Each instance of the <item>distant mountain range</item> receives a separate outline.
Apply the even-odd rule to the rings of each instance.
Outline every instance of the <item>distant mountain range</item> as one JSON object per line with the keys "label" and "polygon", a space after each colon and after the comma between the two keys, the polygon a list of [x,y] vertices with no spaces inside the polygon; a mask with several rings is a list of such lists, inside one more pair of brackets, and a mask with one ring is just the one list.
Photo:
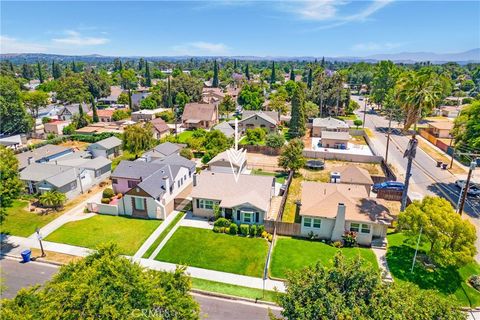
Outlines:
{"label": "distant mountain range", "polygon": [[[391,60],[398,63],[405,63],[426,62],[437,63],[456,62],[462,64],[476,62],[480,62],[480,48],[476,48],[468,51],[456,53],[446,53],[442,54],[429,52],[407,52],[387,54],[378,54],[360,57],[356,56],[330,57],[325,57],[326,61],[365,62],[374,62],[382,60]],[[73,60],[91,62],[109,62],[116,58],[129,59],[137,59],[142,56],[105,56],[96,54],[88,55],[65,55],[53,54],[31,53],[18,53],[8,54],[0,54],[0,60],[10,60],[15,63],[57,60],[58,61],[71,61]],[[285,61],[289,60],[306,61],[313,61],[316,59],[320,60],[323,57],[305,56],[296,57],[294,56],[263,56],[265,57],[256,56],[156,56],[143,57],[143,58],[153,61],[165,60],[168,61],[179,61],[193,58],[202,59],[222,58],[227,59],[250,60],[268,60]]]}

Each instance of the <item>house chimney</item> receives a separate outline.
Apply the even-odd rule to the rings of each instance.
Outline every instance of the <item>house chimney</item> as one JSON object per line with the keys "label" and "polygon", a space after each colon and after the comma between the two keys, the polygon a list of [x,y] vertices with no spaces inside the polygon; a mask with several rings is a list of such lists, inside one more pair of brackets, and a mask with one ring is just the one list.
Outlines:
{"label": "house chimney", "polygon": [[300,216],[300,212],[302,204],[300,200],[297,200],[295,203],[295,216]]}
{"label": "house chimney", "polygon": [[344,233],[345,227],[345,222],[346,206],[342,203],[338,203],[337,214],[335,221],[334,227],[332,232],[332,236],[331,240],[333,241],[337,241],[341,240]]}
{"label": "house chimney", "polygon": [[197,175],[195,172],[193,175],[193,186],[195,187],[197,184]]}
{"label": "house chimney", "polygon": [[34,163],[35,162],[35,158],[32,156],[30,157],[28,157],[27,161],[28,165],[30,165]]}
{"label": "house chimney", "polygon": [[164,177],[163,175],[162,181],[163,179],[163,183],[165,187],[166,192],[170,192],[170,181],[167,175],[165,175]]}

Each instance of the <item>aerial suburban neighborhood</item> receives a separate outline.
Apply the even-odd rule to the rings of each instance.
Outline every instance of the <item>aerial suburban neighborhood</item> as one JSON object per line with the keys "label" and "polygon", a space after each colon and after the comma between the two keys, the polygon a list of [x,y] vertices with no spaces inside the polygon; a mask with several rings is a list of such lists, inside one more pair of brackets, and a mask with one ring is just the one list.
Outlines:
{"label": "aerial suburban neighborhood", "polygon": [[[425,3],[389,1],[340,2],[321,1],[247,2],[71,2],[2,2],[0,73],[0,317],[6,319],[480,319],[480,52],[480,3],[439,1]],[[402,23],[413,10],[424,16],[425,22]],[[457,25],[438,24],[438,19],[448,19]],[[25,34],[25,27],[40,35]],[[449,47],[437,42],[450,39]]]}

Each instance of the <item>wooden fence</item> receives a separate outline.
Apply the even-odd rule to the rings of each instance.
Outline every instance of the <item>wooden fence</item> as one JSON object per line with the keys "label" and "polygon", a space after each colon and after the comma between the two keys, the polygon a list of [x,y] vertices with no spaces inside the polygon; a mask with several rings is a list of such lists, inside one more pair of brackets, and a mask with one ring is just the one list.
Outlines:
{"label": "wooden fence", "polygon": [[379,189],[377,193],[377,198],[381,198],[387,200],[397,201],[401,201],[402,196],[403,192],[402,191],[392,190],[387,190]]}
{"label": "wooden fence", "polygon": [[280,235],[291,236],[299,236],[301,232],[301,224],[299,223],[294,223],[278,221],[268,220],[269,221],[265,221],[264,226],[265,224],[265,230],[270,233],[272,233],[276,230],[276,234]]}
{"label": "wooden fence", "polygon": [[274,148],[266,146],[250,145],[242,145],[241,148],[244,148],[247,152],[254,153],[259,153],[267,155],[279,155],[281,151],[281,149],[279,148]]}

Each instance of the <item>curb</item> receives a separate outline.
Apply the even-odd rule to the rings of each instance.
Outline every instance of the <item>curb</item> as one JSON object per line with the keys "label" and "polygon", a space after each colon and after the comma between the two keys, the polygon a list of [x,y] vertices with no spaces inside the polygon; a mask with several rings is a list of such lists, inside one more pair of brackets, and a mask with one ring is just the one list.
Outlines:
{"label": "curb", "polygon": [[275,307],[279,307],[278,305],[273,302],[258,300],[242,297],[225,294],[221,293],[206,291],[198,289],[192,288],[190,292],[202,295],[220,298],[231,300],[241,301],[253,303],[261,305],[263,305]]}
{"label": "curb", "polygon": [[[39,258],[32,259],[31,262],[39,262],[47,264],[55,265],[56,266],[61,266],[59,267],[66,265],[63,263],[57,262],[55,261],[42,258],[39,257]],[[22,259],[22,257],[18,255],[8,254],[0,254],[0,257],[7,257],[17,259]]]}

